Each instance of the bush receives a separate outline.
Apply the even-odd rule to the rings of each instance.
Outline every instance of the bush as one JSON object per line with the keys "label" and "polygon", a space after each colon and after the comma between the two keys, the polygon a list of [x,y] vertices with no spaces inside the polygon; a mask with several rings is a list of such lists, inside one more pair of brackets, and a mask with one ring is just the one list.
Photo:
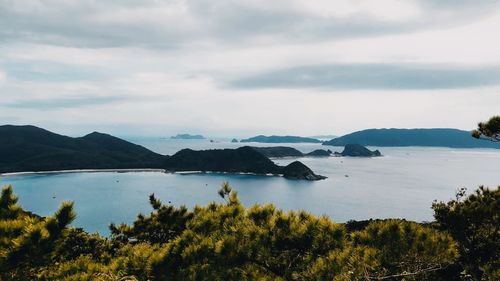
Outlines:
{"label": "bush", "polygon": [[434,202],[432,208],[434,209],[436,222],[441,230],[449,232],[453,238],[457,241],[458,249],[460,256],[458,263],[464,276],[476,280],[500,280],[500,188],[490,190],[483,187],[481,187],[472,194],[466,197],[465,188],[456,193],[456,199],[446,203],[442,202]]}

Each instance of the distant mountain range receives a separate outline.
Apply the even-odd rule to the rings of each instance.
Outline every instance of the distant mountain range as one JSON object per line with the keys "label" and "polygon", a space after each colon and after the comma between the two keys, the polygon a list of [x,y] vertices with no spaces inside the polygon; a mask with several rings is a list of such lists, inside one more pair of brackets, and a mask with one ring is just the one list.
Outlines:
{"label": "distant mountain range", "polygon": [[479,140],[472,137],[470,132],[456,129],[371,129],[359,131],[339,137],[323,143],[323,145],[338,146],[343,146],[349,144],[358,144],[366,146],[392,147],[417,146],[439,147],[462,148],[500,148],[500,143],[495,143],[483,140]]}
{"label": "distant mountain range", "polygon": [[162,169],[173,172],[178,171],[200,171],[267,174],[282,175],[287,178],[313,180],[323,179],[324,177],[314,174],[307,166],[299,162],[293,163],[286,167],[278,166],[268,158],[259,152],[248,146],[235,149],[225,149],[198,151],[187,149],[182,150],[171,156],[157,154],[143,147],[109,135],[95,132],[80,138],[73,138],[56,134],[46,130],[32,126],[16,126],[6,125],[0,127],[0,173],[35,171],[46,171],[92,169],[142,169],[149,168]]}
{"label": "distant mountain range", "polygon": [[249,142],[270,143],[322,143],[322,141],[317,139],[307,137],[291,136],[275,136],[277,135],[269,136],[260,135],[258,136],[252,137],[247,139],[243,139],[239,142]]}
{"label": "distant mountain range", "polygon": [[395,147],[416,146],[439,147],[462,148],[500,148],[500,143],[496,143],[472,138],[470,132],[456,129],[443,128],[423,129],[392,129],[369,129],[355,132],[339,137],[334,138],[328,141],[322,141],[316,138],[295,136],[279,136],[275,135],[269,136],[260,135],[246,139],[243,139],[239,142],[277,143],[322,143],[323,145],[338,146],[344,146],[348,144],[357,144],[365,146]]}

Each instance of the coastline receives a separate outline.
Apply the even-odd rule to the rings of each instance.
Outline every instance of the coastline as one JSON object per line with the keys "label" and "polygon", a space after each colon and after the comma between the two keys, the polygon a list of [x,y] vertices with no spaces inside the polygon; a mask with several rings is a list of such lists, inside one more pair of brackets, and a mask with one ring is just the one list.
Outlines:
{"label": "coastline", "polygon": [[0,173],[0,177],[7,176],[18,176],[35,175],[52,174],[56,174],[79,173],[99,173],[103,172],[120,173],[146,172],[160,172],[164,173],[168,172],[164,169],[150,169],[145,168],[141,169],[87,169],[65,170],[43,171],[30,171],[20,172],[4,173]]}

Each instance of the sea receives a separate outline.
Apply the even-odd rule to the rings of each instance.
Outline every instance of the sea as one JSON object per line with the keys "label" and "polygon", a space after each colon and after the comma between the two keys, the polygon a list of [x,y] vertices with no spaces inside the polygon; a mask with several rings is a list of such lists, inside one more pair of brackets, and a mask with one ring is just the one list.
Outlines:
{"label": "sea", "polygon": [[[179,206],[184,205],[190,208],[212,202],[223,202],[217,193],[222,183],[229,182],[245,206],[257,204],[272,204],[285,210],[303,210],[318,215],[325,215],[337,222],[375,218],[400,218],[420,222],[431,221],[433,217],[432,201],[446,201],[452,199],[459,188],[467,188],[469,194],[480,186],[495,187],[500,185],[500,149],[464,149],[433,147],[368,147],[380,150],[384,157],[366,158],[342,157],[309,157],[272,159],[278,164],[283,165],[298,160],[310,167],[314,172],[329,177],[320,181],[289,180],[281,177],[216,173],[204,174],[177,174],[157,172],[118,172],[42,174],[7,176],[0,178],[0,185],[12,185],[22,207],[39,215],[46,216],[53,214],[62,201],[74,201],[77,217],[72,226],[109,236],[108,224],[132,223],[139,213],[148,214],[152,211],[147,197],[152,193],[164,203]],[[235,148],[245,145],[260,146],[290,146],[306,153],[316,149],[329,149],[340,152],[343,148],[301,143],[264,144],[260,143],[233,143],[228,140],[176,140],[155,138],[151,139],[130,139],[135,143],[142,145],[158,153],[170,155],[185,147],[197,150],[206,149]]]}

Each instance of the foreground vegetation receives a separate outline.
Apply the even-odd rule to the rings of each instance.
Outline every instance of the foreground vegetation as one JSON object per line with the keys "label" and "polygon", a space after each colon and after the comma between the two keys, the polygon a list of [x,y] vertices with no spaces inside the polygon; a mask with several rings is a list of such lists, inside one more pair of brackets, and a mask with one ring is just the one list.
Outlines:
{"label": "foreground vegetation", "polygon": [[454,201],[434,203],[435,223],[420,224],[403,220],[377,220],[365,222],[334,223],[328,217],[318,217],[305,212],[285,212],[272,205],[256,205],[246,209],[238,199],[237,195],[226,182],[219,192],[225,203],[211,203],[206,206],[198,206],[191,210],[164,204],[151,194],[150,201],[153,210],[150,215],[139,215],[132,225],[110,225],[112,235],[108,238],[68,226],[76,216],[71,202],[64,202],[53,216],[43,218],[25,211],[18,206],[12,187],[4,187],[0,199],[0,280],[499,280],[500,225],[499,188],[492,190],[481,188],[467,197],[462,189]]}

